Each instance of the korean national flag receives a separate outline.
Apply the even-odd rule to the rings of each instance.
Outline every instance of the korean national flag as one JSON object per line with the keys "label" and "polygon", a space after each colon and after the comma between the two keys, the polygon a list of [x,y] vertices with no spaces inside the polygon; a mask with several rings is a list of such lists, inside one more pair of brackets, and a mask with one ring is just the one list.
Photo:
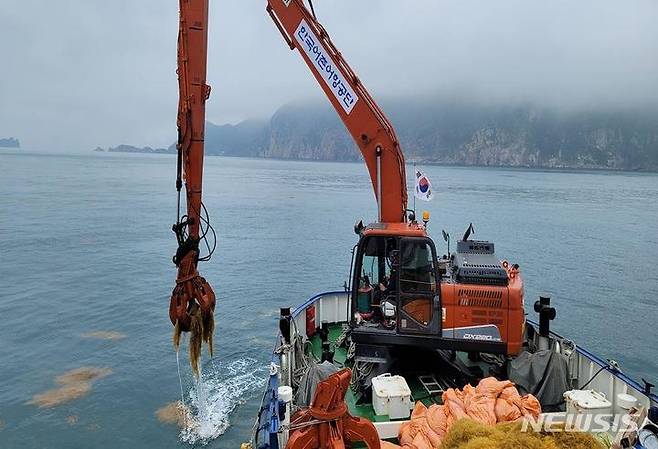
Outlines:
{"label": "korean national flag", "polygon": [[421,200],[426,201],[430,201],[433,197],[432,187],[429,178],[425,174],[418,170],[416,170],[416,176],[414,193],[415,197]]}

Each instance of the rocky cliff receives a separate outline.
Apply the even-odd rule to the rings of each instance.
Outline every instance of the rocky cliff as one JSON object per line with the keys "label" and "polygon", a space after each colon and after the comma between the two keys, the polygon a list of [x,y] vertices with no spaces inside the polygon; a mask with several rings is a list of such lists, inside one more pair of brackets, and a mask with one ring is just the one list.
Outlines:
{"label": "rocky cliff", "polygon": [[[614,111],[559,112],[529,105],[499,107],[429,99],[412,101],[390,100],[381,103],[395,126],[407,159],[420,162],[468,165],[567,168],[603,168],[633,170],[658,170],[658,110],[642,109],[629,109]],[[330,106],[319,104],[294,104],[282,107],[266,122],[248,121],[235,125],[208,125],[206,136],[208,154],[332,161],[358,160],[360,156],[353,142]]]}

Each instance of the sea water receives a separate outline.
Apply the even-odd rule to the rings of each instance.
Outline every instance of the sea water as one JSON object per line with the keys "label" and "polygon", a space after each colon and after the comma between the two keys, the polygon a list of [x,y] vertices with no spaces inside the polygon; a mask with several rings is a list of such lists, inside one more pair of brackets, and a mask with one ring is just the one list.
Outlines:
{"label": "sea water", "polygon": [[[355,220],[371,221],[377,214],[370,181],[363,164],[297,162],[213,157],[206,160],[203,196],[218,234],[218,247],[213,259],[199,268],[217,291],[215,357],[210,361],[204,348],[202,383],[199,388],[190,372],[185,344],[180,353],[183,399],[199,423],[184,430],[158,421],[155,411],[181,397],[168,305],[176,271],[171,261],[176,245],[170,228],[176,217],[175,158],[165,155],[94,154],[74,155],[0,154],[0,400],[0,448],[233,448],[248,439],[260,403],[277,326],[278,307],[296,305],[317,292],[341,289],[348,276]],[[526,305],[529,309],[539,294],[550,295],[558,312],[552,328],[606,358],[613,358],[632,376],[658,380],[658,314],[658,178],[656,174],[447,167],[424,166],[437,194],[431,203],[417,202],[417,209],[431,211],[429,228],[441,253],[447,251],[440,232],[447,229],[454,243],[472,221],[478,238],[494,240],[498,255],[520,265],[526,284]],[[88,395],[49,409],[28,404],[33,396],[57,386],[54,379],[64,372],[86,366],[112,369],[111,374],[94,381]],[[125,338],[96,338],[92,335],[117,335]]]}

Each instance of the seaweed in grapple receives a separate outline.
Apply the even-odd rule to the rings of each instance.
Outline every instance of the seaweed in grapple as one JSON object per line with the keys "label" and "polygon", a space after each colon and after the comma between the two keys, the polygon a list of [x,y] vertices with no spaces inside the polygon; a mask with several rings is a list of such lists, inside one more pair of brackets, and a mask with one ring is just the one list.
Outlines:
{"label": "seaweed in grapple", "polygon": [[198,379],[200,374],[199,365],[203,336],[203,320],[200,308],[194,307],[192,314],[191,312],[189,350],[189,356],[192,369]]}
{"label": "seaweed in grapple", "polygon": [[[202,343],[205,342],[208,344],[210,356],[212,357],[213,351],[213,335],[215,326],[213,313],[204,316],[200,307],[193,305],[189,313],[190,318],[189,333],[190,331],[189,352],[190,363],[194,374],[198,378],[200,374],[199,365],[201,355]],[[173,344],[176,351],[178,351],[180,346],[181,336],[183,331],[178,321],[175,322],[173,334]]]}

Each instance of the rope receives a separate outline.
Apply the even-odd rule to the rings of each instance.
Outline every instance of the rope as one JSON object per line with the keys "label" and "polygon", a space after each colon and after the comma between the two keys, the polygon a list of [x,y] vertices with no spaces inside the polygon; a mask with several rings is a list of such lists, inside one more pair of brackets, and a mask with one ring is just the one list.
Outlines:
{"label": "rope", "polygon": [[308,0],[309,2],[309,3],[313,17],[317,22],[317,19],[313,4],[312,0]]}
{"label": "rope", "polygon": [[359,391],[359,387],[362,382],[366,380],[372,373],[374,369],[375,364],[371,362],[355,362],[353,366],[352,372],[352,376],[350,380],[350,388],[354,391]]}
{"label": "rope", "polygon": [[587,382],[578,389],[583,390],[601,373],[601,372],[609,368],[611,368],[611,365],[609,364],[604,366],[602,366]]}
{"label": "rope", "polygon": [[306,355],[303,340],[299,333],[295,320],[291,318],[291,322],[294,329],[291,345],[293,348],[293,359],[295,368],[291,374],[292,387],[296,390],[299,386],[304,375],[308,370],[310,366],[310,361]]}
{"label": "rope", "polygon": [[341,334],[337,337],[333,345],[337,348],[342,347],[345,342],[347,339],[350,333],[350,329],[348,325],[343,325]]}
{"label": "rope", "polygon": [[353,343],[355,342],[350,341],[346,357],[346,361],[349,360],[353,359],[356,349],[356,345]]}

